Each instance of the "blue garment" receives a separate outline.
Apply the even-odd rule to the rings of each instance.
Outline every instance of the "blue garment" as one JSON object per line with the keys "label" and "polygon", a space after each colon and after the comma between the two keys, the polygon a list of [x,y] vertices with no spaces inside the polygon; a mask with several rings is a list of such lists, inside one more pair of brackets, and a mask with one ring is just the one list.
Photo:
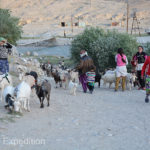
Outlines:
{"label": "blue garment", "polygon": [[8,72],[9,72],[9,65],[8,60],[0,60],[0,75],[4,74]]}

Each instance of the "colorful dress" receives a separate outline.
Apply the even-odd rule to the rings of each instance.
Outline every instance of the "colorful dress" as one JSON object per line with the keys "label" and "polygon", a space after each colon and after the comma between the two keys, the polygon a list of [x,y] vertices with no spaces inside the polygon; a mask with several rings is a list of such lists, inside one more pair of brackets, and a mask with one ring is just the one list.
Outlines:
{"label": "colorful dress", "polygon": [[86,72],[88,72],[90,68],[90,67],[94,65],[93,62],[93,61],[90,57],[86,55],[87,56],[82,57],[80,61],[80,65],[78,66],[79,74],[79,78],[80,82],[82,85],[83,90],[86,94],[87,90],[87,81],[88,83],[87,78]]}
{"label": "colorful dress", "polygon": [[88,85],[93,86],[94,86],[95,82],[95,75],[96,77],[95,72],[88,72],[86,73],[87,77],[87,81]]}

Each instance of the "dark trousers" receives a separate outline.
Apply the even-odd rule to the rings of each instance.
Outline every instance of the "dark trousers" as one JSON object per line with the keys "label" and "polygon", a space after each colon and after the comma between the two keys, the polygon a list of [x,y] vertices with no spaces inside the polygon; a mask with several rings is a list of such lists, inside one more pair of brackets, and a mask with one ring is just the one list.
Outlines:
{"label": "dark trousers", "polygon": [[89,91],[93,92],[94,88],[94,86],[88,85],[88,87]]}
{"label": "dark trousers", "polygon": [[145,79],[142,79],[141,76],[141,71],[137,71],[137,75],[139,83],[142,89],[143,88],[145,87]]}

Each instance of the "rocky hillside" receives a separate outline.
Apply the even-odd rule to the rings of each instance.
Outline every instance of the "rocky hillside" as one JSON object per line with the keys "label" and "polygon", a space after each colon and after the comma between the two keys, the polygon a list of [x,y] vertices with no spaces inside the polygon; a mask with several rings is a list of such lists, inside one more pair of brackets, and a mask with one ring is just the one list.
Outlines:
{"label": "rocky hillside", "polygon": [[[55,35],[63,35],[65,29],[66,34],[71,34],[71,15],[72,17],[73,23],[80,21],[82,26],[89,25],[96,26],[100,26],[104,28],[111,29],[116,28],[122,31],[126,30],[125,29],[126,23],[125,18],[126,20],[126,5],[125,0],[74,0],[76,1],[70,0],[0,0],[0,8],[7,8],[11,10],[12,14],[20,18],[20,24],[23,25],[24,36],[33,36],[49,32],[53,33]],[[132,14],[136,7],[137,14],[141,24],[139,25],[144,29],[149,28],[150,24],[150,15],[149,17],[150,11],[149,7],[150,5],[150,0],[129,0],[130,8],[130,27],[132,22]],[[61,22],[65,22],[68,27],[62,28],[60,24]],[[119,26],[112,27],[112,22],[117,22]],[[74,28],[75,32],[76,33],[84,28]]]}

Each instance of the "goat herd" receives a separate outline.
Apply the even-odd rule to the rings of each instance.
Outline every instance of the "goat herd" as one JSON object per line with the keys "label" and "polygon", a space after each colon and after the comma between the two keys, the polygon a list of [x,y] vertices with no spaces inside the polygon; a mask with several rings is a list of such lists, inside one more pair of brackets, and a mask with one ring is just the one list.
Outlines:
{"label": "goat herd", "polygon": [[[63,68],[60,66],[52,65],[48,63],[44,63],[46,64],[41,64],[40,66],[44,73],[44,75],[42,75],[42,79],[37,76],[39,75],[36,71],[32,71],[24,73],[20,72],[19,76],[20,82],[16,87],[12,87],[12,76],[9,74],[7,74],[0,76],[1,99],[1,100],[4,99],[6,103],[5,108],[11,110],[18,112],[22,112],[23,109],[27,111],[30,111],[30,97],[31,93],[35,90],[36,94],[40,101],[40,106],[41,108],[45,107],[43,102],[46,97],[47,101],[47,106],[51,105],[50,104],[50,100],[51,84],[48,78],[51,77],[54,79],[56,89],[59,86],[65,89],[69,89],[70,94],[75,95],[76,95],[76,90],[78,86],[79,82],[79,76],[77,71],[69,69]],[[95,78],[95,82],[98,82],[98,86],[100,87],[100,82],[102,78],[104,85],[106,85],[106,83],[109,83],[109,87],[111,87],[111,83],[115,83],[116,78],[115,74],[115,70],[107,70],[104,75],[97,74]],[[131,90],[136,80],[136,76],[137,75],[128,73],[126,79],[126,84],[130,91]]]}

